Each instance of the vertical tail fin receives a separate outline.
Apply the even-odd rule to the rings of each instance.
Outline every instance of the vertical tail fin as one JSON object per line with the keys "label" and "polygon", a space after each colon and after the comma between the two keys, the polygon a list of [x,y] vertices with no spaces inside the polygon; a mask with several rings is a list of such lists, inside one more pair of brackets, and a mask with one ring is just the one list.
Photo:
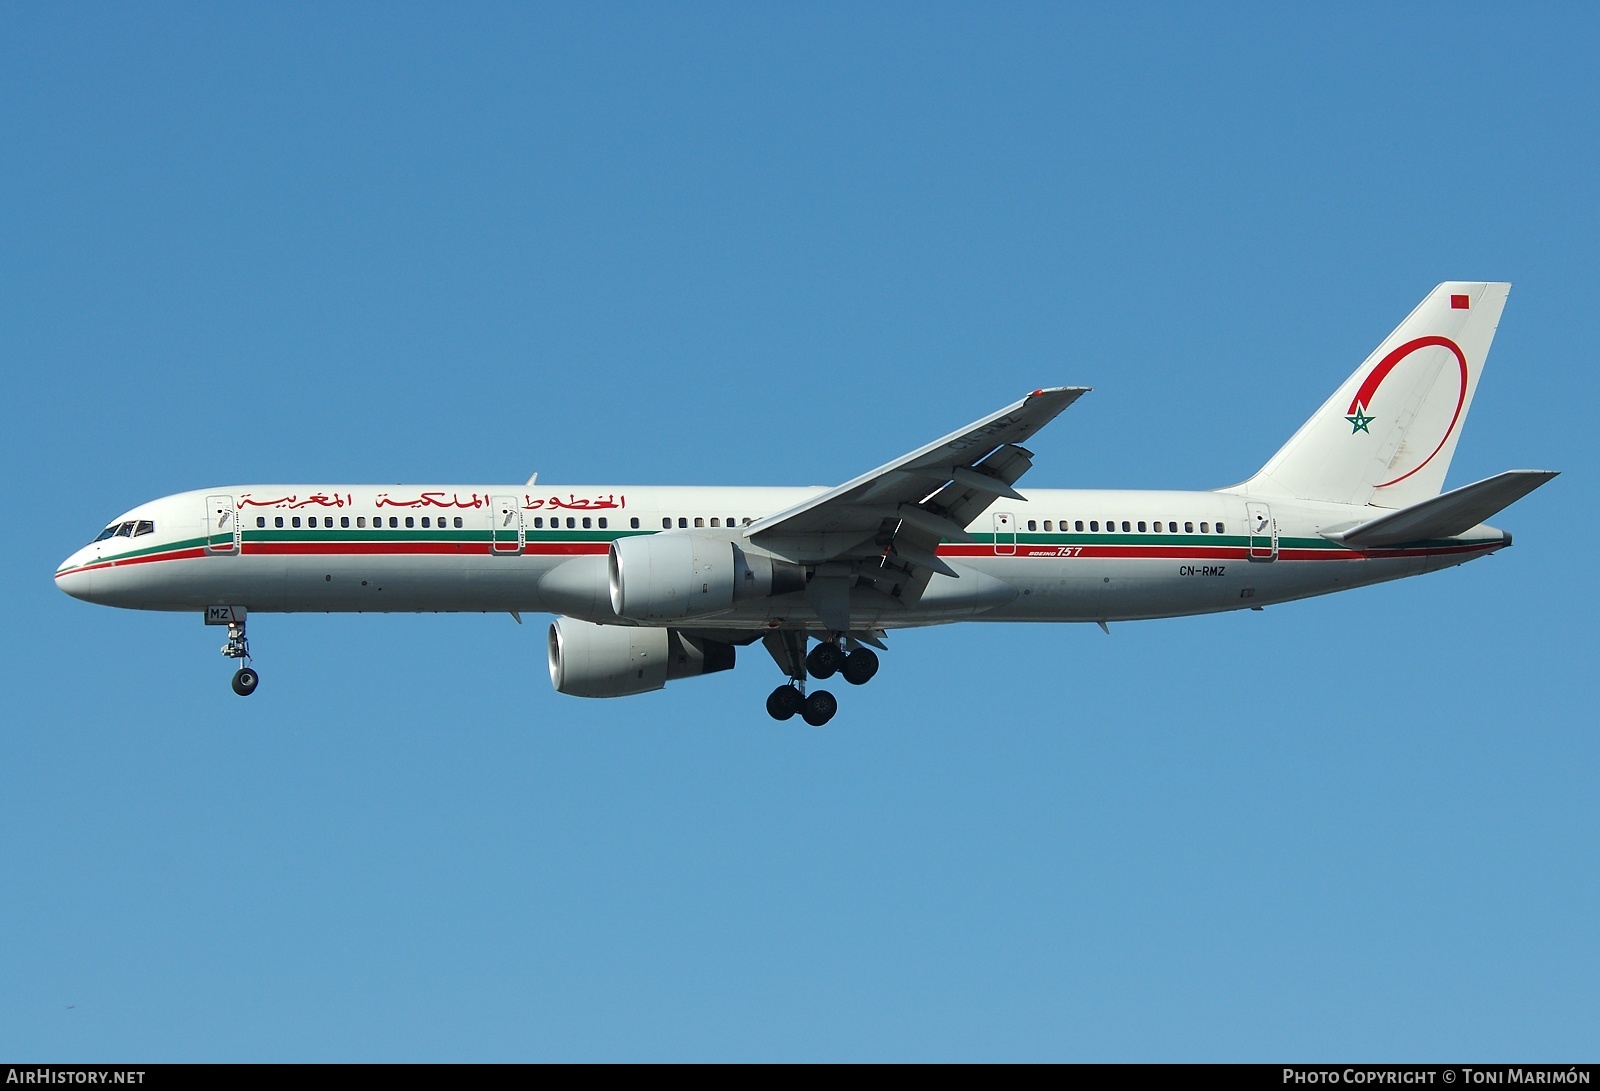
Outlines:
{"label": "vertical tail fin", "polygon": [[1399,509],[1439,494],[1510,288],[1508,283],[1447,282],[1436,287],[1253,478],[1240,487],[1241,491]]}

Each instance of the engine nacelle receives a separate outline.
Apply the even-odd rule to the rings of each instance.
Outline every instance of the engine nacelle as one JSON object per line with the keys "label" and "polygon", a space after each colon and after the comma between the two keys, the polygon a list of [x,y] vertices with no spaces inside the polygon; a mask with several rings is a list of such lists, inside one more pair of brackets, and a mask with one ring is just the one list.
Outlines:
{"label": "engine nacelle", "polygon": [[587,697],[615,697],[660,690],[668,681],[731,669],[735,665],[736,649],[732,645],[692,636],[670,629],[596,624],[563,616],[549,626],[548,657],[551,682],[559,693]]}
{"label": "engine nacelle", "polygon": [[784,594],[805,588],[805,570],[796,564],[745,550],[728,541],[697,535],[667,533],[626,537],[613,541],[609,556],[609,585],[612,608],[618,616],[643,621],[671,620],[706,616],[728,610],[737,600]]}

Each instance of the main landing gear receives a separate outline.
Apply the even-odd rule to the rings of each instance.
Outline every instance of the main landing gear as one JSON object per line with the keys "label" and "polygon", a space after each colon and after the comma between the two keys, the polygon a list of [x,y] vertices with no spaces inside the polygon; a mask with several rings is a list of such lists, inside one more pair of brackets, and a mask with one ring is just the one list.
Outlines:
{"label": "main landing gear", "polygon": [[227,641],[220,651],[226,658],[244,661],[232,677],[231,685],[234,692],[241,696],[248,696],[253,693],[259,682],[259,674],[252,667],[245,620],[236,620],[228,623]]}
{"label": "main landing gear", "polygon": [[809,674],[816,679],[826,679],[838,673],[851,685],[863,685],[877,674],[880,665],[877,655],[869,648],[862,646],[849,653],[844,652],[837,642],[826,641],[818,644],[806,658],[806,667]]}
{"label": "main landing gear", "polygon": [[806,675],[821,681],[839,673],[851,685],[863,685],[877,673],[879,666],[878,656],[864,645],[846,653],[837,636],[820,642],[801,660],[800,655],[805,639],[803,634],[773,634],[768,640],[768,646],[774,657],[791,675],[790,681],[774,690],[767,699],[767,712],[776,720],[785,721],[798,714],[811,726],[820,727],[829,722],[837,712],[838,700],[828,691],[819,689],[806,693]]}
{"label": "main landing gear", "polygon": [[767,698],[767,711],[775,720],[788,720],[798,713],[810,726],[819,727],[825,725],[837,712],[837,700],[827,690],[816,690],[807,695],[803,688],[803,681],[796,680],[777,687]]}

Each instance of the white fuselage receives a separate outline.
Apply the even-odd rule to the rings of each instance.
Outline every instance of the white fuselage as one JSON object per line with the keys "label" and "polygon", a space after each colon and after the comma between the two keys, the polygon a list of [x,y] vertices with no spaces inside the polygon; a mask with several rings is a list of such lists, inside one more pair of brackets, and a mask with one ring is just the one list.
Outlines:
{"label": "white fuselage", "polygon": [[[589,595],[551,572],[580,558],[594,559],[568,569],[587,581],[601,566],[613,540],[630,535],[686,532],[744,544],[747,525],[826,491],[819,488],[543,486],[253,486],[183,492],[136,507],[61,565],[55,581],[68,595],[95,602],[136,609],[193,610],[230,605],[260,612],[508,611],[557,613],[615,622],[601,585]],[[1350,550],[1319,534],[1370,517],[1372,509],[1218,492],[1049,490],[1027,490],[1024,501],[1000,499],[966,528],[973,541],[941,543],[937,556],[967,580],[937,574],[914,606],[861,586],[850,593],[851,626],[891,629],[961,620],[1087,622],[1176,616],[1262,606],[1450,567],[1509,545],[1510,537],[1484,525],[1454,537],[1388,549]],[[803,592],[742,601],[695,624],[722,629],[821,628]]]}

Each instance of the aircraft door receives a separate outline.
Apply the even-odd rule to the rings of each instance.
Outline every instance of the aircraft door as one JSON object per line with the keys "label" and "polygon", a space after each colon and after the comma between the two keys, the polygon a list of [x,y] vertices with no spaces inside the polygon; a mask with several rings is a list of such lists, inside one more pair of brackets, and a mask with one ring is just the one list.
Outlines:
{"label": "aircraft door", "polygon": [[491,553],[497,555],[520,555],[525,547],[525,531],[521,498],[516,496],[496,496],[492,498],[491,513]]}
{"label": "aircraft door", "polygon": [[1246,505],[1249,540],[1248,559],[1252,561],[1271,562],[1277,558],[1279,546],[1277,524],[1266,503],[1250,502]]}
{"label": "aircraft door", "polygon": [[994,526],[993,545],[995,554],[1011,556],[1017,553],[1016,520],[1012,513],[1000,512],[993,516]]}
{"label": "aircraft door", "polygon": [[206,497],[205,538],[205,551],[207,555],[229,556],[237,555],[240,549],[241,531],[234,497],[227,495],[216,495]]}

